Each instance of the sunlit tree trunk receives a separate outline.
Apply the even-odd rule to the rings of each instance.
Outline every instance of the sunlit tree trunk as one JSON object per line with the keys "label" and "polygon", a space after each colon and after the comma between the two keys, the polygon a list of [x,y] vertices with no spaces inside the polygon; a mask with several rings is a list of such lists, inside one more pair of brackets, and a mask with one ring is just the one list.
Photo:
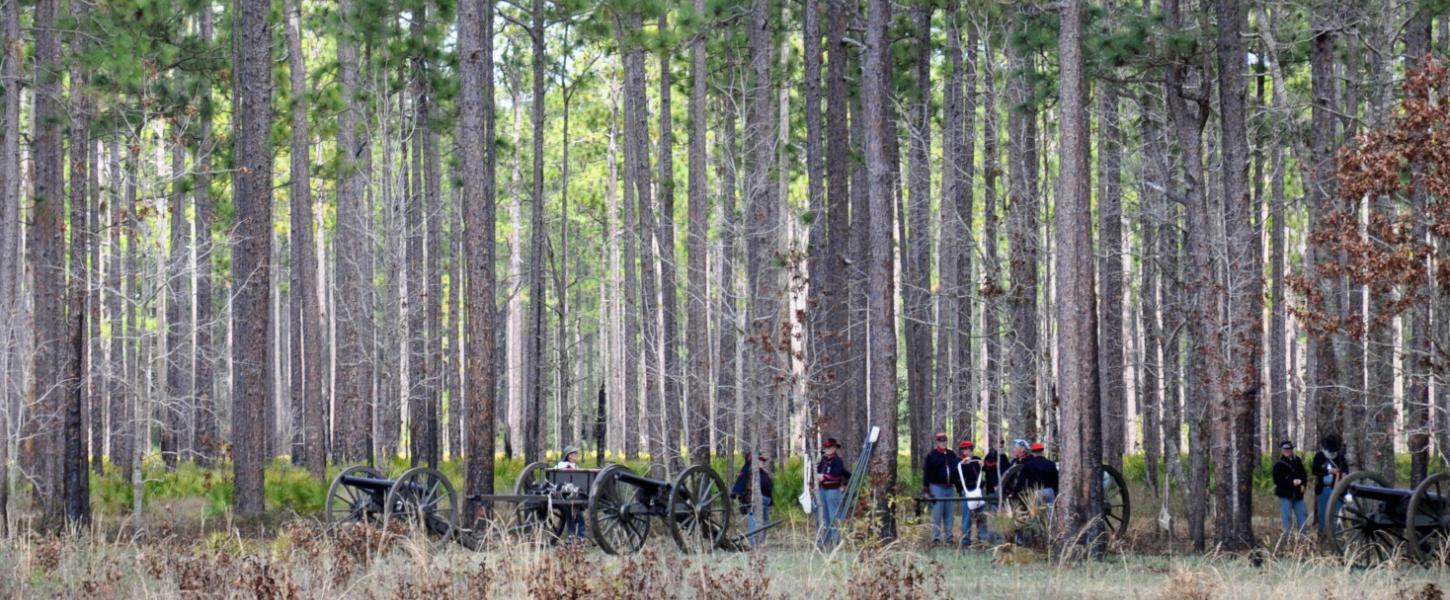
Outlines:
{"label": "sunlit tree trunk", "polygon": [[272,396],[272,382],[266,371],[271,360],[269,305],[270,251],[272,224],[272,156],[268,140],[272,115],[272,39],[268,5],[241,2],[238,8],[238,63],[234,68],[236,88],[235,155],[239,169],[234,176],[234,197],[237,240],[233,247],[233,277],[236,293],[233,303],[234,334],[233,357],[234,365],[232,427],[235,490],[232,503],[239,516],[257,516],[264,508],[263,470],[266,426],[260,422],[264,405]]}
{"label": "sunlit tree trunk", "polygon": [[493,3],[489,0],[460,0],[458,7],[459,82],[460,86],[458,139],[464,163],[477,168],[462,168],[462,202],[466,251],[467,318],[464,338],[468,389],[467,438],[464,497],[468,500],[464,523],[472,523],[483,508],[476,500],[477,496],[493,492],[495,421],[495,336],[494,195],[494,145],[485,141],[494,139],[493,74]]}

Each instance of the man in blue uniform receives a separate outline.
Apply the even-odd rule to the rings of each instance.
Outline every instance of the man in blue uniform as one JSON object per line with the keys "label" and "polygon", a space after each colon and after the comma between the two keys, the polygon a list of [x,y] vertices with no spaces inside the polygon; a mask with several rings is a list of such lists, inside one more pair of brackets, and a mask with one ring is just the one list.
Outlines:
{"label": "man in blue uniform", "polygon": [[[953,485],[957,475],[956,471],[958,460],[955,454],[947,449],[948,438],[945,432],[937,432],[935,436],[935,447],[923,458],[923,485],[925,494],[931,498],[953,498],[958,496]],[[932,543],[952,542],[953,538],[955,501],[940,501],[932,503]]]}
{"label": "man in blue uniform", "polygon": [[823,444],[823,456],[816,465],[817,485],[819,492],[820,503],[818,544],[824,546],[834,546],[839,540],[839,533],[835,523],[841,516],[843,495],[851,474],[844,466],[844,462],[838,454],[840,444],[835,438],[827,438]]}

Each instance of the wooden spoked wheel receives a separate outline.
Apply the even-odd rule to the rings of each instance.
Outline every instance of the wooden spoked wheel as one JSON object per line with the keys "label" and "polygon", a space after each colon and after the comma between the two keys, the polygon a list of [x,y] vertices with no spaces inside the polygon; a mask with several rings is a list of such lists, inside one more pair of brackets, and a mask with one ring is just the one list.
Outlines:
{"label": "wooden spoked wheel", "polygon": [[404,472],[389,491],[385,504],[384,523],[385,530],[396,520],[408,528],[412,533],[441,541],[450,540],[458,530],[459,508],[455,491],[451,483],[441,472],[431,468],[419,467]]}
{"label": "wooden spoked wheel", "polygon": [[712,550],[722,544],[728,531],[731,509],[731,503],[723,480],[709,467],[698,465],[689,468],[679,475],[672,486],[668,502],[668,523],[671,534],[679,548],[685,552],[696,552]]}
{"label": "wooden spoked wheel", "polygon": [[1408,505],[1405,539],[1411,554],[1416,560],[1426,563],[1443,564],[1450,563],[1450,473],[1443,472],[1428,477],[1415,488]]}
{"label": "wooden spoked wheel", "polygon": [[557,542],[561,537],[565,526],[564,509],[554,506],[552,502],[550,484],[546,477],[547,464],[543,462],[535,462],[526,466],[521,473],[514,488],[514,496],[537,496],[537,498],[518,503],[515,507],[513,524],[509,531],[522,540],[540,539],[551,544]]}
{"label": "wooden spoked wheel", "polygon": [[380,479],[384,477],[382,473],[370,466],[359,465],[345,468],[336,476],[329,487],[324,506],[324,520],[328,529],[333,529],[343,524],[361,522],[379,519],[384,508],[375,501],[373,493],[344,483],[344,477],[364,477]]}
{"label": "wooden spoked wheel", "polygon": [[1131,504],[1126,480],[1122,473],[1110,465],[1104,464],[1101,469],[1103,512],[1102,516],[1106,530],[1110,535],[1121,539],[1127,535],[1131,513]]}
{"label": "wooden spoked wheel", "polygon": [[641,488],[620,478],[623,474],[632,472],[622,465],[610,465],[597,475],[592,488],[588,505],[590,534],[600,549],[609,554],[630,554],[640,550],[648,536],[650,525],[650,517],[645,506],[640,500]]}
{"label": "wooden spoked wheel", "polygon": [[1372,484],[1384,487],[1390,487],[1386,479],[1374,473],[1366,472],[1356,472],[1342,479],[1332,490],[1326,512],[1326,525],[1329,529],[1325,537],[1329,549],[1356,566],[1372,566],[1389,560],[1399,553],[1403,538],[1404,523],[1390,522],[1384,501],[1355,495],[1350,487],[1359,484]]}

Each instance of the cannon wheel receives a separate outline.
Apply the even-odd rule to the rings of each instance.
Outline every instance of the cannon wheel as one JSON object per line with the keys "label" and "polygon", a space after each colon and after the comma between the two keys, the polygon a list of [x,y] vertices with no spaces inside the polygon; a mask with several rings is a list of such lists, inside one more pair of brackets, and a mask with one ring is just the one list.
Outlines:
{"label": "cannon wheel", "polygon": [[514,496],[540,496],[539,501],[519,502],[515,508],[515,521],[511,531],[523,538],[531,538],[540,533],[544,533],[548,542],[553,543],[561,539],[565,524],[562,509],[553,507],[549,501],[548,482],[545,475],[548,465],[544,462],[535,462],[526,466],[521,473],[514,488]]}
{"label": "cannon wheel", "polygon": [[648,535],[650,524],[648,515],[630,509],[637,503],[640,490],[637,486],[621,480],[621,474],[631,472],[623,465],[610,465],[597,475],[592,487],[588,506],[589,516],[589,532],[598,546],[607,554],[634,553],[641,549]]}
{"label": "cannon wheel", "polygon": [[1104,464],[1101,469],[1103,474],[1103,520],[1109,534],[1120,539],[1126,537],[1128,530],[1131,513],[1131,504],[1126,480],[1120,471],[1110,465]]}
{"label": "cannon wheel", "polygon": [[441,540],[449,540],[457,532],[459,513],[456,493],[449,479],[438,470],[425,467],[417,467],[403,473],[388,492],[384,514],[384,529],[388,528],[392,520],[397,519],[418,533],[434,536]]}
{"label": "cannon wheel", "polygon": [[1367,481],[1379,486],[1390,487],[1387,480],[1378,474],[1362,471],[1353,473],[1343,479],[1333,488],[1327,508],[1326,527],[1331,529],[1326,538],[1330,550],[1347,558],[1352,564],[1370,566],[1387,561],[1396,554],[1398,545],[1402,542],[1399,535],[1390,533],[1373,523],[1374,515],[1380,511],[1379,501],[1359,498],[1350,493],[1350,485]]}
{"label": "cannon wheel", "polygon": [[345,523],[358,522],[367,518],[368,509],[371,504],[371,494],[342,482],[344,476],[361,476],[382,479],[385,475],[373,468],[362,464],[346,468],[336,476],[329,487],[325,502],[324,511],[325,522],[328,528],[334,528]]}
{"label": "cannon wheel", "polygon": [[1450,473],[1441,472],[1429,477],[1416,487],[1409,502],[1405,539],[1412,554],[1417,560],[1427,563],[1444,562],[1450,559]]}
{"label": "cannon wheel", "polygon": [[708,466],[698,465],[689,468],[679,475],[672,486],[668,502],[669,526],[670,532],[678,547],[685,552],[710,550],[722,544],[728,531],[731,509],[731,504],[723,479]]}

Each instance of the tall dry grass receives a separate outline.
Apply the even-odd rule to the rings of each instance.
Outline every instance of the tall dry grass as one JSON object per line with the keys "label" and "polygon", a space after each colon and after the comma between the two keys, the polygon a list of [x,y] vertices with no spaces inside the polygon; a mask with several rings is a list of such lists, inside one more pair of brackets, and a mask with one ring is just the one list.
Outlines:
{"label": "tall dry grass", "polygon": [[945,549],[923,551],[914,543],[817,551],[809,545],[806,531],[781,531],[764,552],[681,554],[665,536],[654,535],[642,554],[612,558],[587,545],[553,546],[541,538],[520,541],[495,530],[476,540],[478,551],[369,526],[350,526],[326,533],[314,522],[297,519],[261,536],[217,531],[202,535],[108,536],[90,533],[53,537],[26,535],[0,542],[0,598],[598,598],[608,600],[762,600],[778,598],[1144,598],[1172,600],[1310,598],[1437,600],[1450,585],[1450,572],[1398,562],[1361,570],[1298,545],[1267,549],[1255,555],[1156,556],[1111,552],[1104,559],[1071,562],[1041,560],[1024,564],[999,564],[988,551]]}

